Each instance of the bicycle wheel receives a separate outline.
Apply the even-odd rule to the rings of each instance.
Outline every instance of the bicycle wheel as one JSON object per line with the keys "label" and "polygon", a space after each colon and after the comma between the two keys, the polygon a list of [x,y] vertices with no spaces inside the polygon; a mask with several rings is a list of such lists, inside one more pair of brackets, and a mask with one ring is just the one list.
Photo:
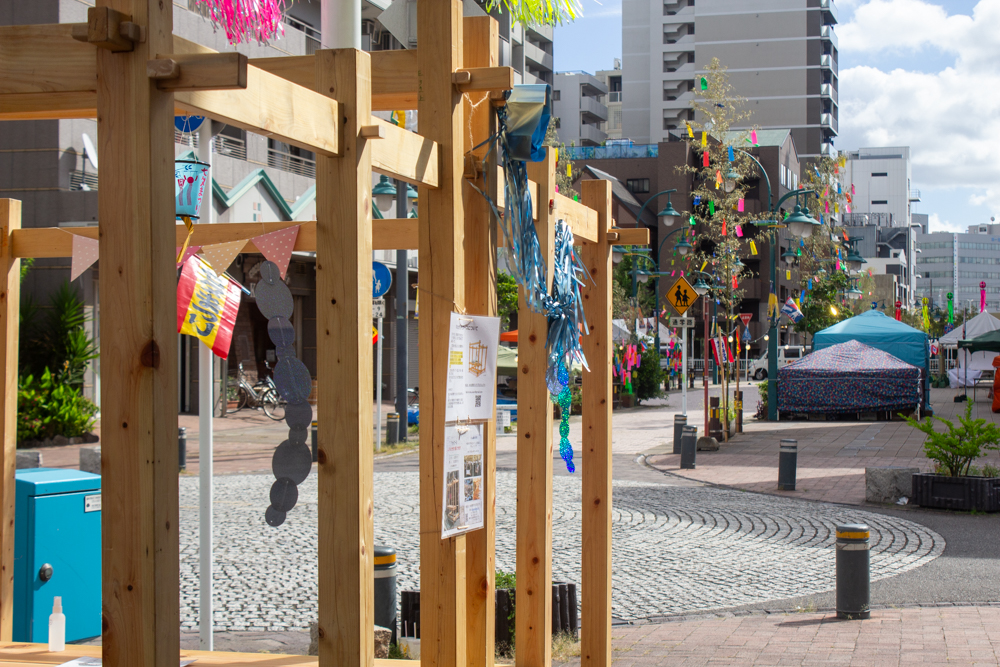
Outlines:
{"label": "bicycle wheel", "polygon": [[261,401],[265,415],[271,419],[277,421],[282,421],[285,416],[285,408],[288,402],[280,397],[275,389],[270,388],[265,391],[261,397]]}
{"label": "bicycle wheel", "polygon": [[236,407],[229,412],[235,412],[244,409],[250,404],[251,400],[249,394],[244,387],[238,387],[237,394]]}

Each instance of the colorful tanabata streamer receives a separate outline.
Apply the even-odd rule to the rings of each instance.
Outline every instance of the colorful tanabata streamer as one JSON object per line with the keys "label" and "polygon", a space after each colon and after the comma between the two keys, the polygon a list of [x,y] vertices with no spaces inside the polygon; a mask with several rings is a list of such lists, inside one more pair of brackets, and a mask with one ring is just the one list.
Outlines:
{"label": "colorful tanabata streamer", "polygon": [[986,311],[986,285],[985,281],[981,281],[980,284],[981,295],[980,306],[980,311],[981,313]]}
{"label": "colorful tanabata streamer", "polygon": [[283,16],[290,3],[285,0],[196,0],[197,4],[207,9],[212,23],[226,32],[227,38],[232,45],[254,41],[260,44],[266,44],[279,33],[284,34],[282,23]]}

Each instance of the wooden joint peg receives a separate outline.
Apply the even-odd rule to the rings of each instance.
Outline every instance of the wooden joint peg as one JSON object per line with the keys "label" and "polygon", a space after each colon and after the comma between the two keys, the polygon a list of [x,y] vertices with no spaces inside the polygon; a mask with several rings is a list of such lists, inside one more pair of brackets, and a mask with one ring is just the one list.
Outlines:
{"label": "wooden joint peg", "polygon": [[120,36],[134,43],[145,43],[146,39],[146,28],[130,21],[125,21],[121,23],[120,22],[119,31]]}
{"label": "wooden joint peg", "polygon": [[480,160],[474,155],[470,153],[465,155],[464,157],[463,178],[470,180],[477,180],[483,173]]}
{"label": "wooden joint peg", "polygon": [[107,49],[113,52],[123,52],[133,50],[135,41],[122,35],[122,24],[128,24],[133,27],[126,26],[125,33],[129,35],[137,35],[141,37],[141,28],[132,23],[130,16],[107,7],[92,7],[88,9],[87,41],[95,46]]}
{"label": "wooden joint peg", "polygon": [[614,232],[610,231],[606,234],[607,241],[612,242],[618,241],[619,240],[619,236],[618,232]]}
{"label": "wooden joint peg", "polygon": [[460,70],[452,73],[452,83],[458,85],[469,84],[472,79],[472,74],[468,71]]}
{"label": "wooden joint peg", "polygon": [[147,76],[151,79],[161,80],[176,79],[180,77],[181,71],[180,65],[175,60],[165,58],[163,59],[152,59],[147,62]]}
{"label": "wooden joint peg", "polygon": [[386,129],[381,125],[369,125],[360,127],[359,132],[361,137],[369,139],[382,139],[386,138]]}

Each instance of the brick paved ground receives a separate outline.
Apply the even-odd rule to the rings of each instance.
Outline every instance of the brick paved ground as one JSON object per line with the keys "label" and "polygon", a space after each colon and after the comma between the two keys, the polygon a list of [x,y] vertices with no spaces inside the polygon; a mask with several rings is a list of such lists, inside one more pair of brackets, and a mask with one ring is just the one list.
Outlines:
{"label": "brick paved ground", "polygon": [[[879,666],[956,665],[1000,665],[1000,606],[975,607],[942,607],[874,610],[869,621],[838,621],[834,613],[756,614],[740,617],[694,619],[667,623],[613,628],[613,664],[619,667],[688,666],[725,665],[732,667],[838,665],[864,667]],[[581,664],[578,658],[558,664],[568,667]]]}

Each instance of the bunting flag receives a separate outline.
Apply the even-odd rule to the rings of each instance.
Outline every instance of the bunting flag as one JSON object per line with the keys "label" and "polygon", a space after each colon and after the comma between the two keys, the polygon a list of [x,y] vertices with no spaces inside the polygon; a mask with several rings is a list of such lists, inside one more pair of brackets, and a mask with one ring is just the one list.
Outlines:
{"label": "bunting flag", "polygon": [[277,265],[282,279],[285,277],[300,227],[297,225],[252,238],[253,243],[266,259]]}
{"label": "bunting flag", "polygon": [[791,297],[789,296],[781,310],[782,313],[787,315],[793,323],[797,323],[803,319],[803,315]]}
{"label": "bunting flag", "polygon": [[219,357],[225,359],[229,354],[233,331],[240,303],[241,288],[226,278],[216,275],[216,271],[196,254],[186,259],[177,288],[177,317],[178,333],[190,335],[200,339]]}
{"label": "bunting flag", "polygon": [[[198,253],[202,246],[189,246],[184,252],[183,256],[177,263],[177,267],[180,267],[189,257]],[[179,255],[181,253],[182,247],[177,247],[176,249]]]}
{"label": "bunting flag", "polygon": [[73,234],[72,245],[71,280],[72,281],[79,277],[82,273],[97,261],[99,253],[99,240]]}
{"label": "bunting flag", "polygon": [[235,241],[211,245],[202,246],[202,254],[204,258],[217,274],[221,276],[228,268],[246,244],[246,240],[239,240]]}

